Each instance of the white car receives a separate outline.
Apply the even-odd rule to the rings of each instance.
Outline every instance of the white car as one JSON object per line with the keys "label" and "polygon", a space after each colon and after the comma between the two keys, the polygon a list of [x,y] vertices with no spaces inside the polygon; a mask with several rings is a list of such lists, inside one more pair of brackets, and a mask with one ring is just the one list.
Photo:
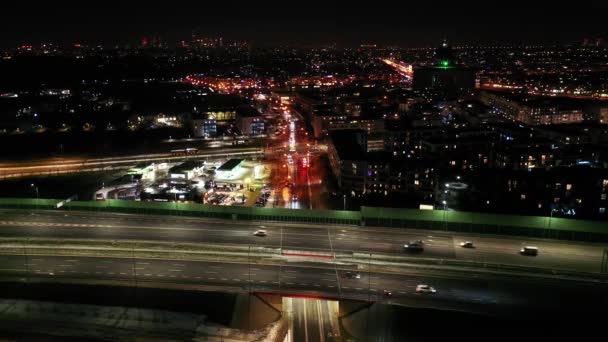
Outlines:
{"label": "white car", "polygon": [[428,293],[432,294],[436,293],[436,290],[432,287],[428,285],[418,285],[416,288],[416,292],[421,293]]}
{"label": "white car", "polygon": [[263,237],[267,236],[267,231],[265,230],[260,229],[255,231],[254,235],[259,237]]}
{"label": "white car", "polygon": [[475,246],[473,242],[469,241],[465,241],[460,243],[460,246],[464,248],[475,248]]}

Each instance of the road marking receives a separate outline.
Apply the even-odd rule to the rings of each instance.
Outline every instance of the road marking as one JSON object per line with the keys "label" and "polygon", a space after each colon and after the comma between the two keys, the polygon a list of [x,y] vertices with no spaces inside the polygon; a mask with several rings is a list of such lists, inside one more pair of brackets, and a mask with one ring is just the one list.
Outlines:
{"label": "road marking", "polygon": [[182,270],[171,269],[168,271],[173,272],[182,272]]}
{"label": "road marking", "polygon": [[204,272],[207,274],[216,274],[219,272]]}

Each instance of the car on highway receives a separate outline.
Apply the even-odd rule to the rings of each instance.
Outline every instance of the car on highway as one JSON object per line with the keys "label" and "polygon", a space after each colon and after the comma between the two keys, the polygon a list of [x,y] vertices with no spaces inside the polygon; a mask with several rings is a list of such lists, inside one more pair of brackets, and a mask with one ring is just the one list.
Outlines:
{"label": "car on highway", "polygon": [[345,275],[346,278],[353,279],[359,279],[361,278],[361,274],[353,272],[346,272]]}
{"label": "car on highway", "polygon": [[262,229],[261,229],[254,231],[254,235],[260,237],[266,237],[267,235],[267,231]]}
{"label": "car on highway", "polygon": [[383,292],[384,296],[389,297],[393,296],[392,295],[392,292],[388,290],[384,290]]}
{"label": "car on highway", "polygon": [[538,254],[538,247],[532,246],[525,246],[520,249],[520,254],[530,256],[537,256]]}
{"label": "car on highway", "polygon": [[422,284],[421,285],[417,285],[416,290],[417,293],[426,293],[433,294],[437,292],[436,289],[428,285]]}
{"label": "car on highway", "polygon": [[407,243],[403,246],[406,251],[417,252],[422,252],[424,249],[424,245],[422,241],[420,240],[415,240]]}
{"label": "car on highway", "polygon": [[463,241],[465,242],[461,242],[460,245],[463,248],[475,248],[475,246],[473,242],[471,241]]}

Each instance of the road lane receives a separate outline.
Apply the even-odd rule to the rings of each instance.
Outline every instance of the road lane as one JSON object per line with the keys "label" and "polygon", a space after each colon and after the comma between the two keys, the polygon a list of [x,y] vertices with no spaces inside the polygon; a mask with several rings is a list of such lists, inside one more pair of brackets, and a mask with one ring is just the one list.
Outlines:
{"label": "road lane", "polygon": [[[455,278],[441,272],[413,272],[407,275],[362,272],[360,278],[349,278],[345,276],[346,269],[339,269],[341,288],[337,287],[337,279],[332,278],[332,265],[312,264],[305,266],[286,266],[171,260],[60,256],[33,256],[25,259],[23,255],[2,255],[0,259],[0,276],[18,276],[26,279],[33,277],[56,281],[63,279],[86,279],[94,282],[98,280],[120,280],[135,284],[144,282],[207,285],[236,288],[246,291],[279,291],[286,293],[336,297],[357,298],[363,300],[376,300],[400,303],[416,300],[438,305],[460,304],[465,305],[480,305],[488,307],[526,308],[530,306],[547,307],[558,305],[568,298],[575,298],[582,303],[592,303],[596,305],[608,305],[608,289],[602,284],[587,284],[541,279],[529,280],[523,279],[459,277]],[[433,295],[417,294],[415,290],[417,284],[429,284],[439,291]],[[393,296],[389,298],[383,296],[383,290],[393,291]]]}
{"label": "road lane", "polygon": [[[135,240],[256,245],[294,250],[313,250],[343,252],[379,253],[404,255],[403,243],[419,239],[425,241],[425,252],[410,256],[443,259],[453,259],[493,263],[500,263],[592,272],[599,272],[604,246],[599,244],[511,237],[483,236],[412,230],[342,226],[329,226],[325,227],[271,223],[264,224],[240,221],[214,221],[191,218],[104,214],[80,212],[40,212],[33,215],[24,211],[0,211],[0,237],[78,239]],[[525,257],[518,254],[522,245],[536,245],[540,250],[538,257]],[[471,239],[477,246],[473,249],[462,249],[458,243]],[[259,228],[267,229],[269,236],[262,238],[253,236],[253,232]]]}

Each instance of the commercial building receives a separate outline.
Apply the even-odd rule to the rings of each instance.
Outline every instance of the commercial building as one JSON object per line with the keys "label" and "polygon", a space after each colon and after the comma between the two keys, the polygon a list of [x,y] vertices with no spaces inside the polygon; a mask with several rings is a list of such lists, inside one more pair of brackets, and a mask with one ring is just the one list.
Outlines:
{"label": "commercial building", "polygon": [[193,123],[194,136],[196,137],[211,138],[217,136],[217,120],[213,119],[194,119],[192,123]]}
{"label": "commercial building", "polygon": [[237,109],[236,116],[236,126],[243,135],[260,135],[265,134],[265,124],[263,116],[255,109],[250,107],[243,107]]}
{"label": "commercial building", "polygon": [[233,177],[238,172],[241,167],[244,160],[242,159],[230,159],[219,167],[216,171],[216,175],[218,179],[228,179]]}
{"label": "commercial building", "polygon": [[139,164],[134,167],[129,169],[127,174],[132,176],[135,179],[139,181],[155,181],[155,172],[158,166],[154,163],[150,164],[142,163],[144,164]]}
{"label": "commercial building", "polygon": [[188,161],[181,164],[173,167],[169,169],[168,174],[171,179],[179,179],[190,180],[194,178],[198,174],[202,173],[204,166],[204,164],[200,162],[191,160],[193,161]]}

